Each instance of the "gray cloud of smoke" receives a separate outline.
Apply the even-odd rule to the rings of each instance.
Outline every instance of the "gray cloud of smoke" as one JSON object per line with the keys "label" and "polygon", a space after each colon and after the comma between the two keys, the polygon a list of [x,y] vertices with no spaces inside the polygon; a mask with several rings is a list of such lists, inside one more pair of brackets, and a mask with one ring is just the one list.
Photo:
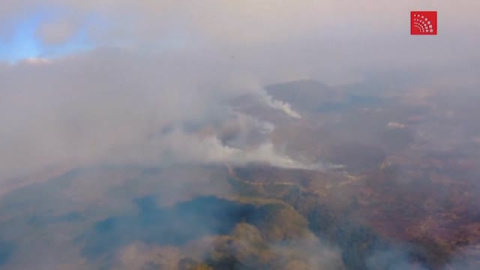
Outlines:
{"label": "gray cloud of smoke", "polygon": [[[143,56],[121,50],[110,50],[106,49],[67,58],[54,60],[35,59],[3,67],[0,78],[3,84],[1,101],[2,113],[0,117],[2,125],[0,145],[2,149],[0,172],[4,177],[10,177],[48,167],[70,164],[74,166],[90,166],[102,164],[138,164],[150,166],[159,166],[172,163],[225,162],[239,163],[248,162],[269,162],[275,165],[289,167],[299,167],[299,163],[276,151],[272,143],[265,137],[262,144],[252,149],[243,149],[224,145],[215,134],[200,135],[200,131],[191,130],[190,126],[207,126],[228,121],[239,127],[237,133],[250,129],[262,129],[267,133],[274,128],[251,118],[234,112],[228,105],[228,99],[240,94],[251,93],[258,96],[268,106],[287,114],[283,107],[287,105],[266,97],[260,83],[239,77],[229,81],[230,71],[219,73],[221,66],[203,71],[204,64],[192,67],[186,59],[163,57],[159,55]],[[204,86],[218,77],[222,82],[219,88]]]}

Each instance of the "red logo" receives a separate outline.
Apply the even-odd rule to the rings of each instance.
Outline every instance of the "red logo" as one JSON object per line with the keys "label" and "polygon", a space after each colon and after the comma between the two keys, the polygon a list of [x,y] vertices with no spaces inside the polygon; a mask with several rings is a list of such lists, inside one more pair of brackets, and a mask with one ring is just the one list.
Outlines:
{"label": "red logo", "polygon": [[411,35],[437,35],[437,11],[411,11]]}

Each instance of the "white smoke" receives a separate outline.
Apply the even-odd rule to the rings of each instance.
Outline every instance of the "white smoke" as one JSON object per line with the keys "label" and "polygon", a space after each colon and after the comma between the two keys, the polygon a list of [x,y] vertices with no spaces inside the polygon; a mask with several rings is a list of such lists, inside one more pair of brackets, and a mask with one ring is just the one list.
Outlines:
{"label": "white smoke", "polygon": [[261,96],[264,101],[267,105],[273,109],[278,110],[284,113],[290,117],[293,118],[297,119],[301,119],[302,117],[299,113],[294,110],[289,103],[282,101],[274,99],[273,97],[264,92]]}

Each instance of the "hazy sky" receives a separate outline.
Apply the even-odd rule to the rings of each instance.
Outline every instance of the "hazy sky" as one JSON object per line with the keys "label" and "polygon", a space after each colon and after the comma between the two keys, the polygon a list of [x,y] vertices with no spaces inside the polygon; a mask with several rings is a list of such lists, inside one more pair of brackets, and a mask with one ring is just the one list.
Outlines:
{"label": "hazy sky", "polygon": [[[378,0],[303,0],[248,0],[244,1],[206,0],[137,1],[129,0],[2,0],[0,7],[0,177],[5,178],[65,162],[80,165],[116,160],[153,164],[164,161],[166,157],[183,160],[223,160],[273,160],[280,164],[289,163],[288,158],[276,152],[267,140],[260,148],[242,154],[223,146],[214,137],[199,141],[178,129],[171,135],[158,134],[163,128],[181,123],[205,123],[239,118],[224,105],[230,97],[245,93],[254,93],[268,103],[261,88],[266,84],[305,78],[313,78],[329,83],[343,83],[363,80],[387,71],[410,72],[432,84],[433,78],[443,78],[443,83],[478,82],[480,27],[480,2],[473,0],[382,1]],[[410,36],[410,14],[411,10],[438,10],[439,22],[438,36]],[[288,104],[280,104],[277,108],[288,109]]]}
{"label": "hazy sky", "polygon": [[[430,51],[446,53],[448,49],[456,51],[462,50],[466,54],[475,52],[472,42],[479,39],[480,27],[478,15],[480,2],[472,0],[451,1],[447,0],[395,1],[366,0],[362,1],[342,0],[317,1],[313,0],[295,1],[291,0],[235,1],[208,0],[196,1],[108,0],[103,1],[83,0],[4,0],[0,5],[1,58],[5,60],[17,60],[22,58],[74,53],[78,50],[112,45],[138,49],[158,51],[170,49],[183,49],[198,50],[222,47],[235,50],[239,47],[246,50],[262,46],[272,47],[280,44],[310,41],[321,47],[331,46],[336,47],[337,43],[359,41],[360,43],[338,48],[340,54],[345,54],[340,50],[367,50],[371,47],[378,48],[370,56],[376,53],[404,58],[406,51],[392,52],[406,46],[416,56],[425,59]],[[437,10],[439,14],[439,37],[409,37],[409,13],[413,10]],[[397,44],[392,44],[387,41],[392,39]]]}

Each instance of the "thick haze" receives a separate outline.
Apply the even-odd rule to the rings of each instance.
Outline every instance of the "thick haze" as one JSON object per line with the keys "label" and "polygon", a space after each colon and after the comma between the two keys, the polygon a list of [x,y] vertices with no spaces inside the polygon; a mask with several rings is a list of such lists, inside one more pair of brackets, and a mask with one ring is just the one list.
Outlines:
{"label": "thick haze", "polygon": [[[388,72],[397,71],[396,80],[411,80],[418,84],[407,87],[449,87],[468,88],[477,83],[480,64],[480,54],[477,47],[480,40],[480,2],[472,0],[402,1],[354,0],[338,1],[219,1],[215,0],[197,1],[65,1],[55,0],[39,1],[5,0],[0,3],[0,125],[0,179],[5,179],[56,166],[86,166],[106,164],[133,164],[156,165],[175,162],[236,162],[265,161],[288,167],[303,166],[285,155],[280,147],[275,147],[266,134],[259,145],[237,149],[223,145],[215,135],[193,135],[188,126],[209,125],[216,126],[232,121],[243,132],[253,129],[271,129],[268,123],[234,112],[228,105],[230,99],[249,92],[268,106],[282,111],[294,119],[302,117],[285,104],[268,97],[262,89],[263,85],[310,77],[333,85],[365,81],[375,77],[389,85]],[[415,37],[409,35],[410,10],[438,10],[439,36]]]}
{"label": "thick haze", "polygon": [[[475,269],[480,257],[479,169],[480,131],[478,120],[480,97],[480,3],[476,0],[409,0],[403,1],[353,0],[0,0],[0,269],[138,269],[158,263],[185,270],[190,263],[222,269],[288,269]],[[410,11],[438,10],[438,36],[410,36]]]}

